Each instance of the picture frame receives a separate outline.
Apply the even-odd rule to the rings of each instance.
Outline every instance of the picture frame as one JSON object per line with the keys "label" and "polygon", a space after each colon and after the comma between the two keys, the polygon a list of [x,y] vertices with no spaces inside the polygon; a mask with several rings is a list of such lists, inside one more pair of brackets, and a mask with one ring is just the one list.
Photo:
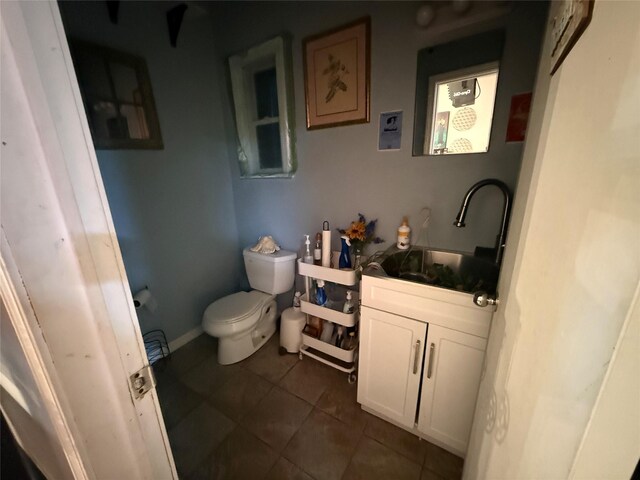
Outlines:
{"label": "picture frame", "polygon": [[79,86],[95,148],[100,150],[119,149],[163,149],[164,147],[147,64],[144,58],[129,53],[77,39],[70,39],[70,46]]}
{"label": "picture frame", "polygon": [[303,54],[306,110],[307,130],[370,122],[370,63],[371,21],[370,17],[363,17],[345,25],[303,39]]}

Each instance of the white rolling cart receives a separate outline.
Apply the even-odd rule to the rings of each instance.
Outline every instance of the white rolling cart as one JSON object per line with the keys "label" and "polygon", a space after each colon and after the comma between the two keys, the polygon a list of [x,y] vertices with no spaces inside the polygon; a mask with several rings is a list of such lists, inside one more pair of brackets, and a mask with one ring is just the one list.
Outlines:
{"label": "white rolling cart", "polygon": [[[357,286],[359,282],[355,270],[340,270],[336,268],[330,268],[304,263],[302,259],[298,259],[298,271],[300,275],[305,276],[305,293],[301,299],[301,310],[308,315],[315,316],[345,327],[355,327],[359,318],[359,292]],[[303,332],[299,358],[307,356],[319,361],[348,374],[348,382],[353,384],[356,380],[356,369],[358,342],[352,349],[347,350],[313,337]],[[311,290],[311,279],[322,280],[347,287],[344,292],[351,289],[353,302],[356,307],[354,313],[346,314],[339,310],[317,305],[310,300]],[[340,309],[343,303],[339,303]],[[334,264],[338,263],[336,258]]]}

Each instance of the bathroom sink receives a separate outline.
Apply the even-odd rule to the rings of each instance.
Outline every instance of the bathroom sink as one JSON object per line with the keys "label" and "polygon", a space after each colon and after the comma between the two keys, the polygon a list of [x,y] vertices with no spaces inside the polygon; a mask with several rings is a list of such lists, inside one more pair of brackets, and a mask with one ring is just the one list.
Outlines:
{"label": "bathroom sink", "polygon": [[393,247],[386,251],[375,254],[369,260],[363,272],[366,275],[396,278],[437,287],[471,293],[481,290],[485,291],[489,294],[495,294],[499,271],[499,266],[492,261],[466,253],[451,251],[430,249],[423,247],[413,247],[406,252]]}

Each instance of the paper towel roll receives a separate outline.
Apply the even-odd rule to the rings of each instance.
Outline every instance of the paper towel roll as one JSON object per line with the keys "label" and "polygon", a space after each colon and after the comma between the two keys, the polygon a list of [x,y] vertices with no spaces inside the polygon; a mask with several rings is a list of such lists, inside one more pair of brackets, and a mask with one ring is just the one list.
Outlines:
{"label": "paper towel roll", "polygon": [[145,307],[151,312],[155,311],[157,307],[157,302],[150,292],[148,288],[144,288],[135,294],[133,298],[135,308],[138,309]]}
{"label": "paper towel roll", "polygon": [[321,265],[324,267],[331,267],[331,232],[329,228],[329,222],[324,220],[323,224],[322,239],[322,248]]}

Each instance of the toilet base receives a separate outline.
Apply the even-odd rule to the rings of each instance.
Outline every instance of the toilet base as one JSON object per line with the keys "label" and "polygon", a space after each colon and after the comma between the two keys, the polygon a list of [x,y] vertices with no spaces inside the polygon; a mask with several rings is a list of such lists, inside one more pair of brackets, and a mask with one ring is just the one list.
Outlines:
{"label": "toilet base", "polygon": [[220,365],[227,365],[239,362],[247,358],[257,351],[271,338],[276,331],[276,320],[277,316],[276,311],[275,301],[273,301],[273,307],[269,313],[261,318],[253,329],[244,333],[227,337],[218,337],[218,353],[217,360]]}

